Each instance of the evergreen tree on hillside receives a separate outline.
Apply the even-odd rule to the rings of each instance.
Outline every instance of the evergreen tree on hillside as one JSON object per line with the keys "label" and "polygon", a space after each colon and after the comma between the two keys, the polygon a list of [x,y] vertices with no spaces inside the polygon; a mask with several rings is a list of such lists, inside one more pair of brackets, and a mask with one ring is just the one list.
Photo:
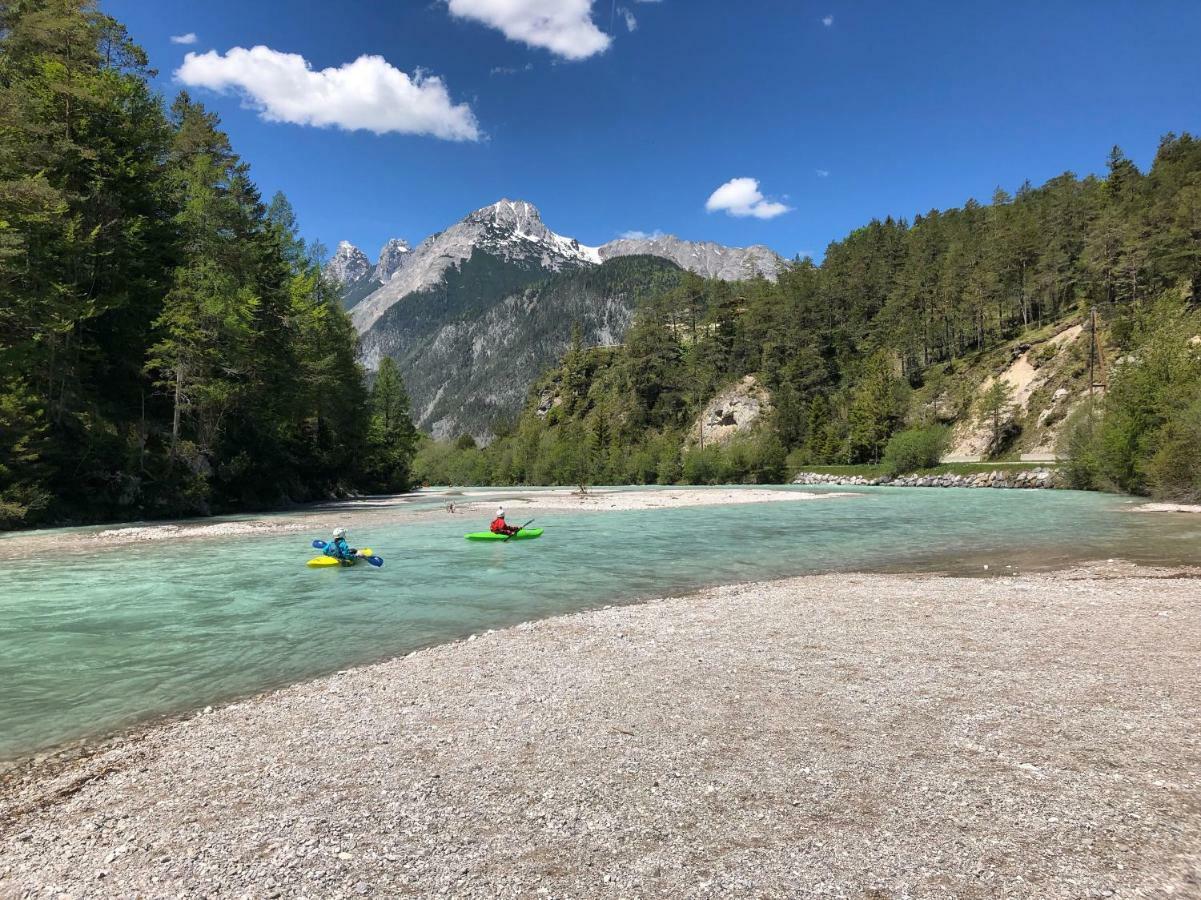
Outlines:
{"label": "evergreen tree on hillside", "polygon": [[863,373],[851,395],[849,410],[849,439],[852,461],[878,463],[888,440],[901,421],[905,410],[906,386],[893,374],[893,361],[885,351],[879,351],[867,359]]}
{"label": "evergreen tree on hillside", "polygon": [[365,482],[373,462],[354,331],[318,269],[313,250],[298,236],[294,212],[281,194],[267,206],[214,116],[182,93],[167,116],[149,85],[147,59],[116,21],[98,12],[92,0],[24,0],[0,5],[0,264],[0,528],[45,521],[184,514],[311,498]]}
{"label": "evergreen tree on hillside", "polygon": [[988,451],[991,456],[1000,452],[1004,436],[1004,426],[1013,407],[1014,388],[1010,383],[998,377],[981,395],[977,403],[977,420],[989,430],[989,438]]}
{"label": "evergreen tree on hillside", "polygon": [[161,163],[168,135],[158,100],[148,89],[146,57],[119,25],[86,0],[34,0],[0,5],[0,245],[0,395],[0,456],[25,461],[0,476],[0,499],[7,507],[6,524],[26,522],[26,514],[45,513],[54,494],[87,503],[125,489],[112,471],[136,465],[146,430],[139,426],[146,403],[139,361],[150,341],[145,324],[157,315],[164,281],[162,258],[172,239],[161,211],[163,185]]}
{"label": "evergreen tree on hillside", "polygon": [[[402,491],[408,489],[410,482],[410,462],[416,449],[418,434],[411,421],[410,400],[395,362],[386,356],[381,362],[370,396],[372,415],[370,442],[372,473],[376,489],[383,491]],[[464,435],[471,443],[461,449],[474,449],[474,442],[469,435]]]}

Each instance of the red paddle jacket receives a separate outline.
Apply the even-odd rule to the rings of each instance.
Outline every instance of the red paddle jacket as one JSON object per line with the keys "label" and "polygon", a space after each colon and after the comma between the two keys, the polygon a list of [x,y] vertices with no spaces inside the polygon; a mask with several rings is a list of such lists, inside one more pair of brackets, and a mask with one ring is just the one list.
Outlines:
{"label": "red paddle jacket", "polygon": [[501,516],[496,518],[491,522],[490,529],[492,533],[504,533],[508,526],[503,516]]}

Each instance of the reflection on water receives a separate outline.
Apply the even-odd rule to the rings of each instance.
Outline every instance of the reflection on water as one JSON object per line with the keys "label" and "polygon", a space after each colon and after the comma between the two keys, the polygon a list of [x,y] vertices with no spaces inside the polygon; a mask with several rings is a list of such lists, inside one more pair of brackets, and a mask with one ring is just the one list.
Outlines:
{"label": "reflection on water", "polygon": [[547,535],[539,541],[469,544],[461,534],[485,523],[419,511],[441,503],[395,504],[346,516],[353,538],[386,558],[384,569],[307,570],[311,533],[152,543],[40,559],[7,561],[0,589],[0,758],[115,729],[146,717],[210,703],[486,629],[580,608],[684,591],[711,584],[831,570],[940,570],[966,574],[999,573],[1114,557],[1157,563],[1201,563],[1201,516],[1132,514],[1126,499],[1066,491],[856,489],[854,498],[633,512],[547,512],[537,518]]}

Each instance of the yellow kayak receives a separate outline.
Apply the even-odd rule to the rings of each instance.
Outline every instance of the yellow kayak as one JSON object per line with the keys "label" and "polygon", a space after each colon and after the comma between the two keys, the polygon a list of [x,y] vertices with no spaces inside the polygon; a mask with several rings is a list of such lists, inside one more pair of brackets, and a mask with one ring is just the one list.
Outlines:
{"label": "yellow kayak", "polygon": [[[308,560],[307,567],[314,568],[347,567],[349,566],[343,566],[342,561],[334,557],[324,555]],[[370,556],[374,555],[374,551],[369,548],[358,550],[360,556]]]}

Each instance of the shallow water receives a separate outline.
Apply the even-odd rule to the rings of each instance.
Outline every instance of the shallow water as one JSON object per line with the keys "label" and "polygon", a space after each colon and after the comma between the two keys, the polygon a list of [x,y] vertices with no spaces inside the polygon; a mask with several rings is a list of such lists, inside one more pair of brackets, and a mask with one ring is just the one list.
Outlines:
{"label": "shallow water", "polygon": [[600,605],[674,593],[714,584],[832,570],[940,570],[967,574],[998,573],[1115,557],[1153,563],[1201,563],[1201,516],[1132,514],[1127,499],[1074,492],[888,488],[851,489],[857,496],[801,502],[623,512],[546,512],[537,516],[547,535],[536,541],[473,545],[460,536],[485,522],[417,512],[428,503],[344,515],[353,539],[387,559],[384,569],[307,570],[311,534],[271,534],[246,538],[165,541],[5,562],[0,591],[0,757],[20,756],[61,743],[113,731],[142,719],[204,705],[514,622]]}

